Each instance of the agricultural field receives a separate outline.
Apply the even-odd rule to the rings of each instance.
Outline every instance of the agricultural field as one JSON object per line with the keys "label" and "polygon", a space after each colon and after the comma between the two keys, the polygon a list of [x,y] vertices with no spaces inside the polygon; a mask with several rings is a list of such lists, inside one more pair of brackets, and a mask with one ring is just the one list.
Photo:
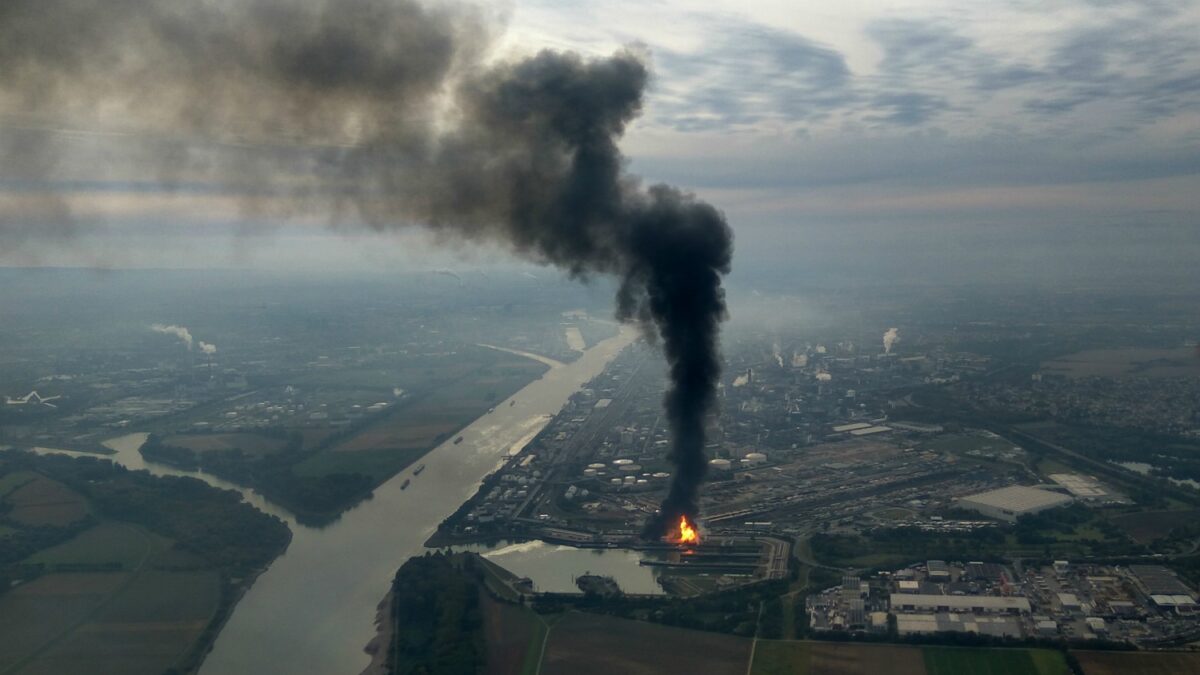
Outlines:
{"label": "agricultural field", "polygon": [[547,625],[537,614],[526,608],[493,600],[486,592],[481,592],[480,597],[483,619],[483,629],[486,646],[487,672],[491,675],[521,675],[536,672],[538,662],[541,656]]}
{"label": "agricultural field", "polygon": [[751,675],[809,675],[812,657],[811,650],[813,643],[796,641],[758,640],[754,648],[753,661],[750,671]]}
{"label": "agricultural field", "polygon": [[872,673],[887,673],[891,675],[922,675],[926,672],[920,648],[896,645],[859,645],[840,643],[813,643],[810,650],[811,658],[810,675],[856,675]]}
{"label": "agricultural field", "polygon": [[416,393],[413,400],[333,448],[334,452],[351,452],[375,450],[391,450],[430,449],[448,439],[452,434],[543,373],[547,367],[534,361],[496,351],[492,361],[463,372],[456,368],[445,374],[447,379],[431,386],[424,394]]}
{"label": "agricultural field", "polygon": [[1078,659],[1085,675],[1175,675],[1200,672],[1200,653],[1167,652],[1163,653],[1140,653],[1097,651],[1073,651],[1072,654]]}
{"label": "agricultural field", "polygon": [[1043,370],[1073,378],[1088,377],[1113,377],[1132,376],[1153,378],[1170,377],[1200,376],[1200,359],[1196,359],[1196,349],[1183,347],[1170,349],[1137,348],[1088,350],[1060,357],[1040,364]]}
{"label": "agricultural field", "polygon": [[151,555],[168,551],[171,541],[134,525],[112,521],[108,521],[91,528],[64,543],[40,551],[25,561],[29,564],[42,565],[49,569],[71,569],[90,566],[99,567],[109,567],[115,570],[134,570],[148,560]]}
{"label": "agricultural field", "polygon": [[751,640],[722,634],[701,632],[612,617],[580,613],[568,613],[551,627],[541,670],[542,675],[610,675],[617,672],[626,675],[693,675],[700,672],[709,675],[745,675],[750,654]]}
{"label": "agricultural field", "polygon": [[50,574],[16,588],[0,598],[0,671],[27,674],[83,672],[105,674],[160,674],[186,658],[219,607],[222,590],[217,572],[172,572],[145,570],[136,572],[71,574]]}
{"label": "agricultural field", "polygon": [[75,522],[88,515],[88,507],[82,496],[58,482],[42,476],[36,476],[9,492],[4,499],[13,508],[7,516],[21,525],[34,526],[50,526],[61,527]]}
{"label": "agricultural field", "polygon": [[1037,649],[998,649],[939,647],[927,647],[922,650],[924,654],[925,671],[929,675],[1069,675],[1070,671],[1062,654],[1056,651]]}
{"label": "agricultural field", "polygon": [[925,675],[926,671],[921,648],[909,646],[791,641],[779,641],[759,640],[755,648],[751,675],[873,675],[877,673],[887,673],[891,675]]}
{"label": "agricultural field", "polygon": [[191,479],[154,478],[143,472],[124,472],[107,462],[63,457],[41,457],[13,451],[0,456],[0,481],[8,492],[3,498],[8,511],[0,513],[5,531],[5,587],[0,595],[0,674],[43,674],[154,675],[191,669],[213,633],[211,629],[240,581],[280,553],[289,541],[286,525],[223,493]]}
{"label": "agricultural field", "polygon": [[239,449],[249,455],[260,455],[271,454],[282,449],[285,444],[285,440],[251,433],[221,433],[217,434],[188,434],[167,436],[163,438],[162,444],[177,447],[181,447],[198,453]]}

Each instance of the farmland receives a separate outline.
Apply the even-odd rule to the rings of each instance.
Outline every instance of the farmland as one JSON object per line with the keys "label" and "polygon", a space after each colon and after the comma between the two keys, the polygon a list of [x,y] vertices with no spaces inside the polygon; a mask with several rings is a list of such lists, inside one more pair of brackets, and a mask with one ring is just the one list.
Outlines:
{"label": "farmland", "polygon": [[529,609],[493,600],[486,592],[480,594],[483,613],[483,627],[486,651],[487,672],[493,675],[519,675],[536,672],[547,627],[545,621]]}
{"label": "farmland", "polygon": [[5,500],[12,505],[12,511],[8,516],[19,524],[33,526],[63,526],[77,521],[87,515],[88,509],[82,497],[56,481],[40,476],[36,476],[12,490],[6,495]]}
{"label": "farmland", "polygon": [[1047,650],[958,648],[952,647],[928,647],[923,650],[926,674],[931,675],[1068,675],[1069,671],[1061,653]]}
{"label": "farmland", "polygon": [[615,672],[633,675],[690,675],[694,673],[744,675],[752,641],[748,639],[713,633],[708,633],[604,616],[570,612],[551,627],[541,672],[547,675],[608,675]]}
{"label": "farmland", "polygon": [[[0,454],[0,483],[8,487],[2,516],[9,577],[19,583],[0,590],[0,673],[41,673],[154,674],[193,667],[240,588],[287,544],[287,529],[281,522],[257,512],[229,494],[188,479],[161,479],[127,471],[97,460],[41,457],[12,452]],[[53,504],[57,511],[38,508]]]}
{"label": "farmland", "polygon": [[856,675],[887,672],[891,675],[923,675],[925,671],[920,648],[894,645],[857,645],[841,643],[813,643],[811,647],[811,675]]}
{"label": "farmland", "polygon": [[1171,675],[1200,672],[1200,653],[1140,653],[1093,651],[1073,651],[1074,656],[1079,660],[1085,675]]}

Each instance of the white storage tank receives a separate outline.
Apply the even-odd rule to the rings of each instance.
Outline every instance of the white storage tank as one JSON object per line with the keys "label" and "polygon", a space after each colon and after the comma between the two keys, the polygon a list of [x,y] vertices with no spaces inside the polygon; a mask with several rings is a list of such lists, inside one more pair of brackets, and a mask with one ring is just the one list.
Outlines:
{"label": "white storage tank", "polygon": [[727,472],[732,470],[732,464],[729,459],[718,458],[710,460],[709,464],[711,469],[720,472]]}

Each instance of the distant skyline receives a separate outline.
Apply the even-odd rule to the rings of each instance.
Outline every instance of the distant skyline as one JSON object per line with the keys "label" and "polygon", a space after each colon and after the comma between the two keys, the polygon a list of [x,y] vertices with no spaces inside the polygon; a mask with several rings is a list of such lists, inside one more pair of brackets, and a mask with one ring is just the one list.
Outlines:
{"label": "distant skyline", "polygon": [[[497,58],[551,48],[602,56],[629,45],[648,54],[654,73],[643,112],[621,143],[634,171],[649,181],[674,182],[723,208],[738,234],[738,255],[783,257],[858,236],[899,241],[898,250],[945,236],[955,243],[948,251],[1011,241],[1022,250],[1068,246],[1094,228],[1105,247],[1140,246],[1139,260],[1200,249],[1200,9],[1197,3],[1064,0],[973,3],[935,2],[717,2],[575,2],[520,0],[503,7]],[[345,267],[418,264],[431,250],[423,235],[404,234],[395,250],[380,250],[374,236],[344,231],[332,235],[314,221],[269,228],[238,226],[241,215],[217,198],[83,190],[79,199],[103,215],[106,232],[62,250],[34,247],[0,252],[0,264],[200,265]],[[232,229],[272,240],[265,249],[225,235]],[[438,259],[495,257],[495,251],[454,251]],[[0,181],[0,208],[14,208],[13,186]]]}

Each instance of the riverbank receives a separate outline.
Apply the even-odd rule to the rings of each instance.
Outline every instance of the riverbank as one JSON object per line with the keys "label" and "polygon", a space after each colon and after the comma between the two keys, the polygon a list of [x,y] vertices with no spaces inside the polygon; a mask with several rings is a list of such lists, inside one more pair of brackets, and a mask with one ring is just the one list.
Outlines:
{"label": "riverbank", "polygon": [[364,647],[364,651],[371,656],[371,662],[359,675],[389,675],[388,660],[389,648],[394,638],[396,630],[392,605],[394,596],[393,592],[389,590],[377,607],[375,624],[376,632],[375,637]]}

